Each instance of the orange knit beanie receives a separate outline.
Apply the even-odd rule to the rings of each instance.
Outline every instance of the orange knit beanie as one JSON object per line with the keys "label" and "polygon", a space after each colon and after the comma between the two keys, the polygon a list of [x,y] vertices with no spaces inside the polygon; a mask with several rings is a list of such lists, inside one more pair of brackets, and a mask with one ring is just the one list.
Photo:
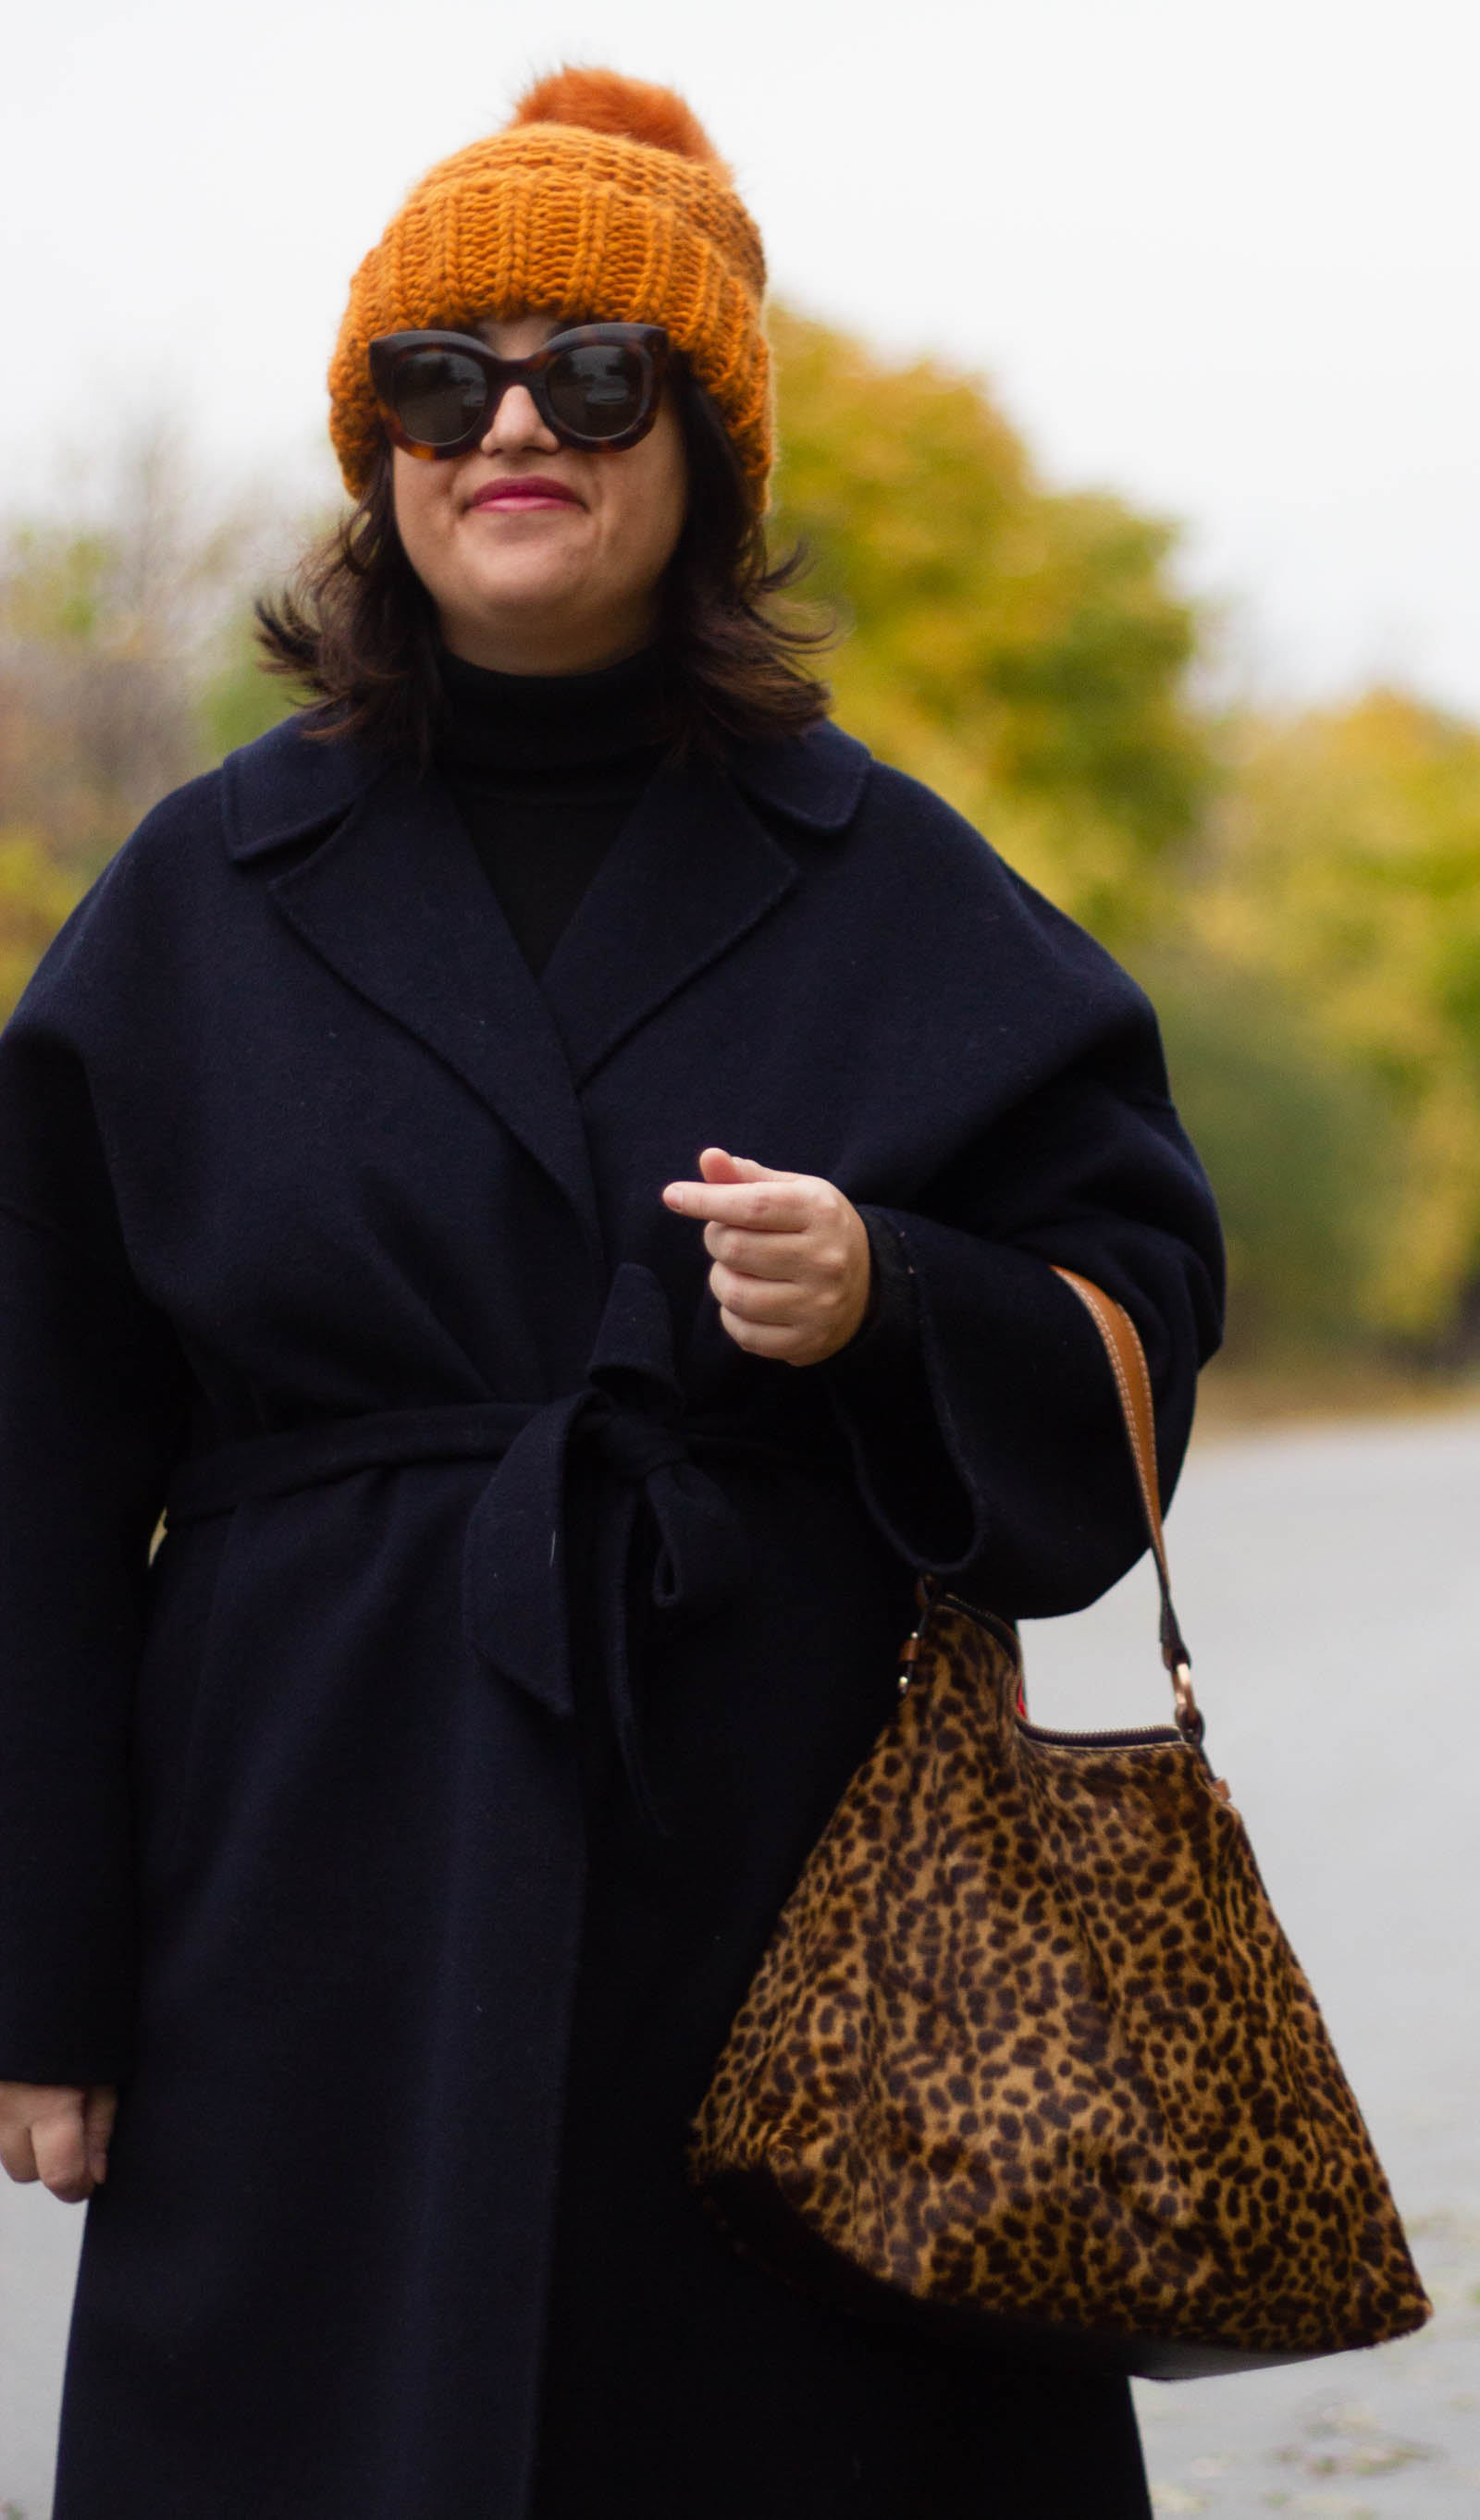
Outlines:
{"label": "orange knit beanie", "polygon": [[605,70],[566,68],[538,83],[522,98],[509,126],[439,162],[424,177],[356,271],[329,373],[332,438],[348,491],[358,497],[370,483],[381,435],[368,370],[368,342],[377,335],[547,310],[579,319],[660,323],[718,406],[756,497],[763,501],[773,452],[768,356],[759,317],[766,269],[759,235],[700,125],[675,93]]}

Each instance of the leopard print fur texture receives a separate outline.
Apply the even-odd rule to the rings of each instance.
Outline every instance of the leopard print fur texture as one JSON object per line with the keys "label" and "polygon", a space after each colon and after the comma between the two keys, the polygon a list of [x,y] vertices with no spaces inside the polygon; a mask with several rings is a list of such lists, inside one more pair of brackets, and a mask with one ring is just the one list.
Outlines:
{"label": "leopard print fur texture", "polygon": [[1168,2377],[1293,2360],[1373,2343],[1419,2326],[1430,2313],[1378,2161],[1307,1983],[1275,1917],[1244,1831],[1200,1750],[1174,1730],[1077,1737],[1038,1730],[1019,1713],[1020,1666],[1011,1631],[948,1598],[932,1606],[901,1705],[846,1792],[781,1916],[692,2130],[690,2173],[735,2239],[779,2272],[858,2306],[921,2312],[985,2342]]}

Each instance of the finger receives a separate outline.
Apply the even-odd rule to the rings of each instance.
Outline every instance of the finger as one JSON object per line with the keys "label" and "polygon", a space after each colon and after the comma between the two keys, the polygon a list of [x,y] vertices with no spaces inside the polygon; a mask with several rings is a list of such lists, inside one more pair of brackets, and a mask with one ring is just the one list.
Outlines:
{"label": "finger", "polygon": [[822,1292],[857,1277],[857,1254],[839,1221],[830,1214],[816,1219],[803,1233],[757,1232],[712,1220],[704,1229],[703,1239],[710,1256],[743,1275],[783,1280]]}
{"label": "finger", "polygon": [[842,1282],[816,1286],[799,1286],[792,1282],[746,1278],[716,1263],[708,1281],[722,1311],[749,1324],[785,1329],[808,1356],[829,1354],[856,1329],[864,1304]]}
{"label": "finger", "polygon": [[701,1150],[697,1158],[697,1170],[702,1179],[709,1183],[732,1182],[753,1177],[747,1173],[743,1159],[736,1158],[723,1148],[712,1147]]}
{"label": "finger", "polygon": [[780,1360],[789,1359],[801,1343],[794,1328],[750,1322],[723,1307],[720,1312],[721,1324],[737,1345],[755,1355]]}
{"label": "finger", "polygon": [[813,1196],[806,1185],[807,1177],[798,1176],[787,1182],[773,1181],[724,1184],[683,1181],[669,1183],[662,1192],[663,1202],[676,1212],[695,1217],[739,1224],[753,1231],[804,1231],[813,1210]]}
{"label": "finger", "polygon": [[39,2177],[29,2127],[24,2125],[7,2127],[0,2135],[0,2165],[12,2181],[18,2183],[34,2183]]}
{"label": "finger", "polygon": [[700,1174],[708,1182],[747,1180],[788,1180],[800,1177],[791,1172],[768,1167],[751,1157],[735,1155],[723,1148],[711,1147],[701,1150],[698,1159]]}
{"label": "finger", "polygon": [[32,2124],[31,2138],[39,2179],[56,2197],[67,2202],[82,2201],[90,2192],[93,2184],[87,2166],[81,2096],[78,2092],[70,2106]]}
{"label": "finger", "polygon": [[819,1272],[814,1235],[807,1233],[774,1231],[767,1234],[713,1220],[704,1227],[703,1241],[709,1255],[742,1275],[803,1282]]}
{"label": "finger", "polygon": [[746,1277],[718,1263],[710,1270],[709,1282],[723,1312],[727,1310],[748,1323],[795,1323],[804,1298],[798,1288],[786,1282]]}
{"label": "finger", "polygon": [[117,2092],[114,2086],[93,2086],[88,2092],[84,2105],[84,2141],[88,2172],[95,2183],[102,2183],[107,2176],[109,2151],[117,2106]]}

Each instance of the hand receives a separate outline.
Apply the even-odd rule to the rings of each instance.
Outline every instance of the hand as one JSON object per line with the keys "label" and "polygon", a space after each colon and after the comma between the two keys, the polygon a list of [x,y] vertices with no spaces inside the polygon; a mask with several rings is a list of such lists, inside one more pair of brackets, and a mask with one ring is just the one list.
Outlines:
{"label": "hand", "polygon": [[55,2087],[13,2081],[0,2083],[0,2165],[20,2184],[39,2181],[63,2202],[83,2202],[106,2178],[108,2150],[117,2104],[115,2086]]}
{"label": "hand", "polygon": [[707,1219],[703,1239],[714,1262],[708,1277],[724,1328],[739,1346],[752,1353],[795,1365],[816,1364],[845,1344],[863,1321],[871,1290],[872,1259],[867,1229],[856,1208],[834,1185],[820,1177],[782,1171],[711,1147],[699,1155],[700,1181],[671,1182],[662,1192],[664,1203],[681,1214]]}

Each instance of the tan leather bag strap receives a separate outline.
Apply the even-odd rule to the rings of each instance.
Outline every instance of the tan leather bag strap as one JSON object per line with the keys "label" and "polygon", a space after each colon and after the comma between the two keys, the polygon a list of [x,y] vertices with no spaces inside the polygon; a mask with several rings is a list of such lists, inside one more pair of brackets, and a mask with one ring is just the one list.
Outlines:
{"label": "tan leather bag strap", "polygon": [[1111,1367],[1157,1574],[1161,1600],[1160,1642],[1163,1662],[1171,1675],[1177,1725],[1190,1740],[1201,1740],[1203,1727],[1190,1685],[1190,1658],[1174,1610],[1162,1519],[1152,1394],[1144,1350],[1137,1330],[1128,1313],[1096,1284],[1072,1270],[1054,1265],[1056,1274],[1073,1289],[1095,1322]]}

